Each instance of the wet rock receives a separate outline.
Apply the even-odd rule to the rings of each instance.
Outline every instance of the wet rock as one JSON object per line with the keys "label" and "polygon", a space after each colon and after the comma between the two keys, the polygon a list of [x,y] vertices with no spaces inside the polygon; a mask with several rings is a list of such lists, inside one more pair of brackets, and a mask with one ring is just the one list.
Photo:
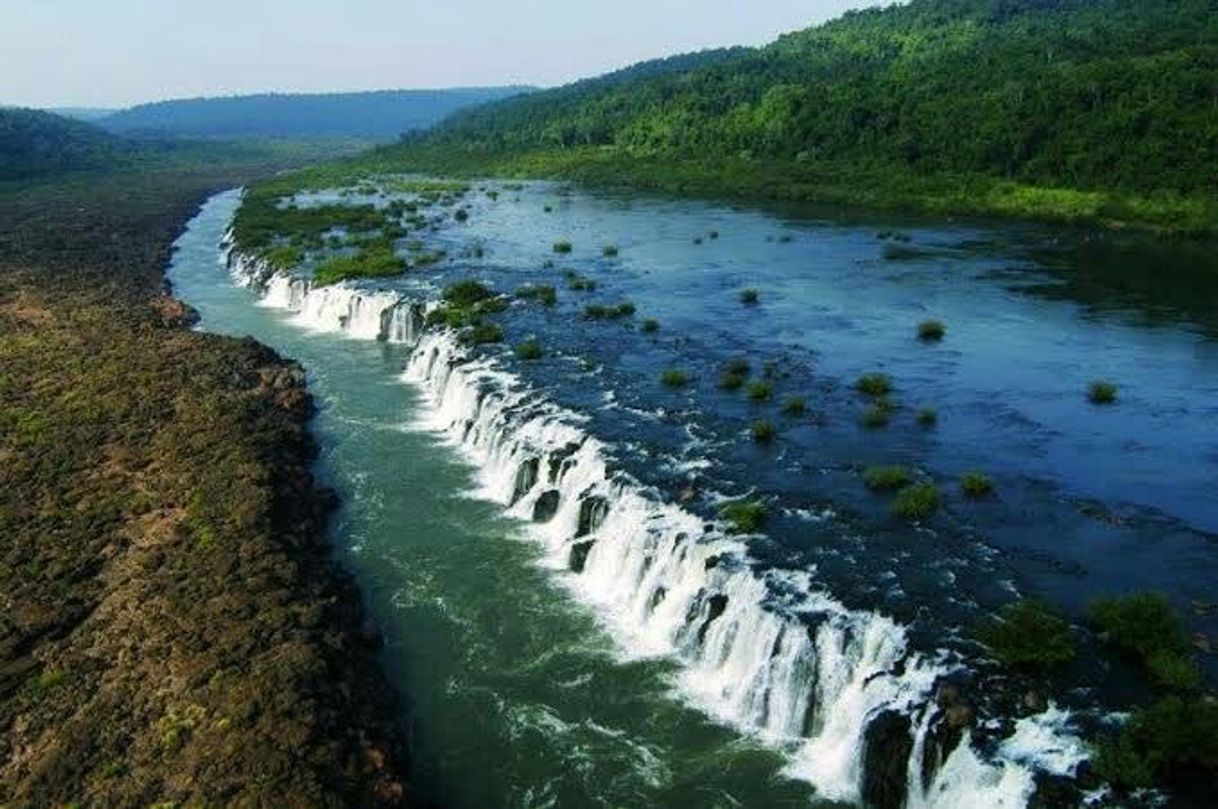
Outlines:
{"label": "wet rock", "polygon": [[717,567],[721,561],[721,557],[718,555],[714,555],[707,558],[704,564],[705,569],[709,571]]}
{"label": "wet rock", "polygon": [[667,589],[663,587],[657,587],[650,598],[649,605],[649,611],[652,612],[663,602],[667,594]]}
{"label": "wet rock", "polygon": [[1022,699],[1022,707],[1031,714],[1036,714],[1044,712],[1048,706],[1044,695],[1037,691],[1033,690],[1029,690],[1024,695]]}
{"label": "wet rock", "polygon": [[533,521],[539,523],[547,523],[554,518],[559,507],[560,501],[560,494],[558,490],[550,489],[540,495],[535,503],[533,513]]}
{"label": "wet rock", "polygon": [[577,573],[581,573],[584,571],[587,559],[592,549],[595,544],[595,540],[587,540],[582,542],[578,542],[573,545],[570,551],[568,565],[571,571]]}
{"label": "wet rock", "polygon": [[728,601],[728,597],[723,594],[714,594],[708,601],[707,618],[699,629],[698,636],[699,643],[703,642],[711,624],[725,612]]}
{"label": "wet rock", "polygon": [[913,749],[912,725],[908,717],[896,711],[885,711],[869,724],[865,732],[862,795],[864,804],[872,809],[902,809],[906,800],[908,761]]}
{"label": "wet rock", "polygon": [[936,702],[941,710],[932,722],[926,737],[922,763],[923,785],[929,784],[947,759],[960,744],[975,718],[975,709],[965,696],[962,686],[953,682],[941,685],[936,695]]}
{"label": "wet rock", "polygon": [[538,480],[539,467],[540,461],[536,458],[530,458],[522,463],[517,471],[510,505],[514,505],[531,490]]}
{"label": "wet rock", "polygon": [[594,532],[600,527],[608,513],[608,501],[602,496],[589,496],[581,501],[576,538],[584,537]]}

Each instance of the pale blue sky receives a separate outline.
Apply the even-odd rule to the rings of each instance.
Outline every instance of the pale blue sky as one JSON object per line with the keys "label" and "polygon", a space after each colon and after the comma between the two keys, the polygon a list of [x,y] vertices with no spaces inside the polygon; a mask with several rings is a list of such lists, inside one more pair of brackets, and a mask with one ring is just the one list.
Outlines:
{"label": "pale blue sky", "polygon": [[852,7],[878,4],[878,0],[604,0],[594,3],[575,0],[171,0],[0,0],[0,104],[39,106],[117,106],[172,97],[272,91],[308,91],[518,84],[555,85],[653,57],[730,44],[761,44],[784,32],[831,18]]}

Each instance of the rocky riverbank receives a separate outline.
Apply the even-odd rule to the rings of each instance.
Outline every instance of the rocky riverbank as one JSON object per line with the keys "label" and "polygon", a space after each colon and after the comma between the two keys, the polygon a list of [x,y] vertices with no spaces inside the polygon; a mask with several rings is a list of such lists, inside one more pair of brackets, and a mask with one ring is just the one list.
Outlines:
{"label": "rocky riverbank", "polygon": [[313,408],[301,369],[260,344],[190,332],[191,310],[165,295],[161,273],[173,238],[207,191],[266,170],[260,165],[200,172],[66,181],[5,193],[0,237],[0,805],[10,809],[55,806],[399,806],[409,804],[408,759],[397,700],[378,666],[378,635],[365,624],[357,587],[330,556],[324,527],[335,498],[310,473],[316,449],[307,427]]}

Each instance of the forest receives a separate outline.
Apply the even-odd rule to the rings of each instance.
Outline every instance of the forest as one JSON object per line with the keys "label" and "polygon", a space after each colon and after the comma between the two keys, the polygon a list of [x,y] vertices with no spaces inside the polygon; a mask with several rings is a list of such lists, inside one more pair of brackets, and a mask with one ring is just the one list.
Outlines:
{"label": "forest", "polygon": [[716,51],[640,65],[618,73],[457,113],[431,134],[411,137],[399,152],[408,161],[498,164],[528,174],[522,155],[529,155],[534,168],[569,176],[608,174],[671,190],[841,201],[840,186],[871,189],[853,201],[892,202],[939,210],[1041,215],[1047,218],[1133,221],[1173,230],[1210,230],[1215,220],[1214,189],[1218,188],[1218,16],[1209,0],[915,0],[910,4],[853,12],[823,25],[790,34],[763,48]]}

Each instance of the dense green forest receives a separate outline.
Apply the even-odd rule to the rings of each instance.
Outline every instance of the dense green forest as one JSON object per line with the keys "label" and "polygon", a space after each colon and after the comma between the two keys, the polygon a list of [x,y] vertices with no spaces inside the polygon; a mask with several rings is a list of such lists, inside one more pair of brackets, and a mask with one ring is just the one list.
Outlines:
{"label": "dense green forest", "polygon": [[112,132],[130,136],[319,138],[356,138],[382,142],[395,140],[402,132],[426,128],[462,108],[516,95],[529,89],[518,87],[493,87],[322,94],[277,94],[173,100],[141,105],[115,113],[97,122]]}
{"label": "dense green forest", "polygon": [[108,164],[123,152],[124,146],[120,140],[89,124],[45,112],[22,109],[0,109],[0,180],[20,179],[75,170],[97,168]]}
{"label": "dense green forest", "polygon": [[[1122,219],[1185,229],[1211,229],[1218,178],[1218,10],[1212,0],[915,0],[905,5],[853,12],[827,24],[785,36],[765,48],[718,51],[643,65],[612,75],[461,112],[398,152],[408,160],[457,167],[463,161],[591,178],[615,175],[666,188],[783,197],[865,198],[953,210],[970,208],[1001,213],[1042,213],[1053,218]],[[832,185],[855,188],[833,194]]]}

